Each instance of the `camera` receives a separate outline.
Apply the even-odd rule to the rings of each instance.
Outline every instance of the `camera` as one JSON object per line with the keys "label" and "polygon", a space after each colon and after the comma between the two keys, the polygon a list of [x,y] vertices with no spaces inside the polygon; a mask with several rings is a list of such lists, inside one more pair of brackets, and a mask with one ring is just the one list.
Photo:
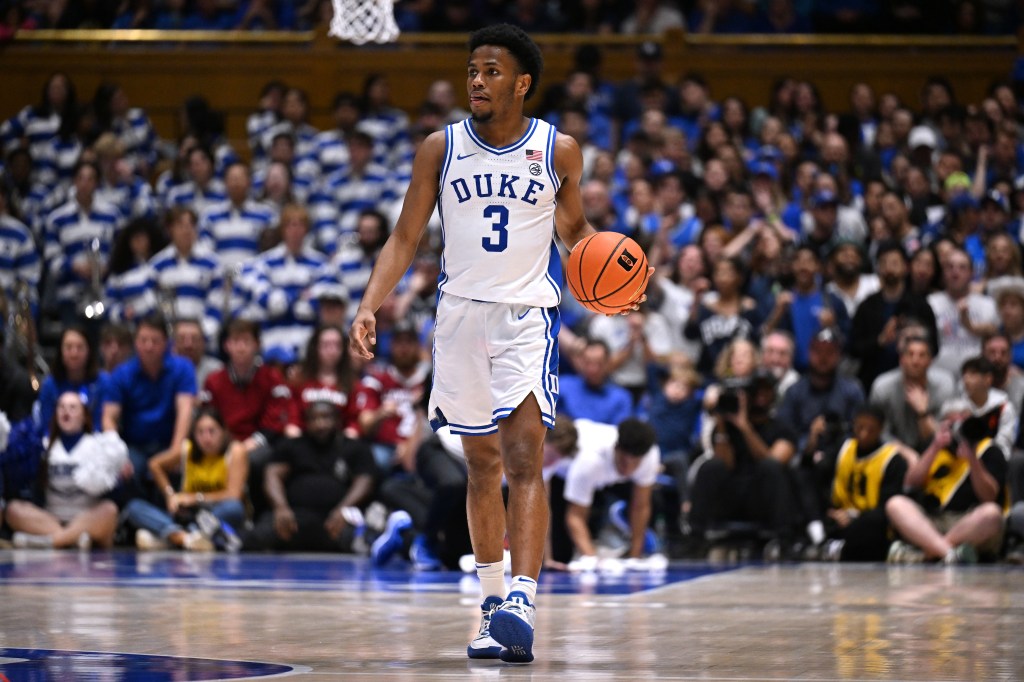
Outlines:
{"label": "camera", "polygon": [[952,436],[952,440],[949,446],[950,450],[955,453],[959,447],[959,442],[963,441],[972,447],[985,438],[994,435],[991,431],[985,419],[975,416],[971,416],[953,424],[951,430]]}
{"label": "camera", "polygon": [[739,413],[740,407],[740,394],[746,390],[750,385],[750,380],[747,378],[733,378],[722,381],[722,389],[713,411],[717,414],[726,415],[735,415]]}

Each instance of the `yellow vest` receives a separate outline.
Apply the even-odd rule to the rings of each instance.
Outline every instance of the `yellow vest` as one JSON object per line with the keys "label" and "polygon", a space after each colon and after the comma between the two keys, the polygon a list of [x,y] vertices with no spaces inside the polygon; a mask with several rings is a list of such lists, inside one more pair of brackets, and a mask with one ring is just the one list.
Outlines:
{"label": "yellow vest", "polygon": [[[925,494],[938,500],[942,508],[946,507],[957,491],[968,478],[970,473],[970,462],[943,448],[936,456],[929,470],[929,476],[924,488]],[[979,458],[992,444],[993,439],[985,438],[976,445],[975,452]],[[1009,502],[1004,490],[1001,496],[1004,499],[996,501],[1004,508],[1004,512],[1009,510]]]}
{"label": "yellow vest", "polygon": [[228,456],[220,454],[204,455],[198,463],[191,458],[192,446],[191,441],[185,441],[182,450],[182,492],[189,493],[201,493],[205,494],[226,490],[228,483]]}
{"label": "yellow vest", "polygon": [[838,456],[832,491],[832,504],[835,508],[844,509],[854,508],[860,511],[867,511],[876,508],[879,502],[880,492],[886,469],[893,457],[899,455],[896,446],[892,444],[884,444],[867,456],[862,458],[857,457],[858,442],[851,438],[844,443]]}

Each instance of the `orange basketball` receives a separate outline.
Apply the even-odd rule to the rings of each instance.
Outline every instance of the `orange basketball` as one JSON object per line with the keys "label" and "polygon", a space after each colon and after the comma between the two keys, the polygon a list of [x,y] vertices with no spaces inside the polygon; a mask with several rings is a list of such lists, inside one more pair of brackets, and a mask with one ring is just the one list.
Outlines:
{"label": "orange basketball", "polygon": [[615,314],[626,308],[643,294],[649,280],[647,258],[638,244],[629,237],[616,232],[597,232],[578,242],[569,255],[567,267],[567,280],[571,293],[581,305],[594,312],[604,314]]}

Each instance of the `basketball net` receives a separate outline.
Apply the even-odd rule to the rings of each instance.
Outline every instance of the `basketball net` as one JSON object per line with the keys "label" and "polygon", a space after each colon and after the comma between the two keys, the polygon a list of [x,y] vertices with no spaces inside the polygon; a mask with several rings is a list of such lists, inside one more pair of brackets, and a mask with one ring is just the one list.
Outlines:
{"label": "basketball net", "polygon": [[329,35],[360,45],[370,41],[380,43],[393,42],[398,36],[400,31],[394,19],[393,0],[332,0],[334,14],[330,24]]}

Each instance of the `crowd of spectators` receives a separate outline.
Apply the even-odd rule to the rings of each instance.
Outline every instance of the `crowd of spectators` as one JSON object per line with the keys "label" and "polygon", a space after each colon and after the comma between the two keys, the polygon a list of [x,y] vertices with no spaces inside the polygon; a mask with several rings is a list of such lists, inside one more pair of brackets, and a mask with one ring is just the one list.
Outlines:
{"label": "crowd of spectators", "polygon": [[[990,35],[1013,35],[1020,20],[1018,3],[1001,0],[942,0],[941,7],[928,0],[635,0],[565,0],[550,2],[535,0],[395,0],[395,18],[401,30],[411,32],[467,32],[495,22],[508,22],[533,33],[562,32],[593,34],[658,34],[671,29],[684,29],[694,33],[744,34],[863,33]],[[333,13],[331,0],[94,0],[90,2],[70,2],[66,0],[1,0],[0,5],[0,39],[18,30],[95,28],[181,30],[306,30],[328,24]]]}
{"label": "crowd of spectators", "polygon": [[[552,431],[545,462],[555,510],[550,566],[592,565],[602,523],[626,537],[622,547],[635,557],[655,550],[686,551],[739,531],[768,540],[773,551],[839,558],[961,561],[1006,555],[1020,529],[1002,521],[1014,503],[1023,512],[1019,421],[1024,394],[1024,143],[1024,115],[1014,82],[994,82],[981,102],[961,102],[943,77],[928,78],[916,103],[856,82],[846,108],[826,112],[813,82],[781,78],[763,103],[718,93],[699,73],[665,83],[660,47],[646,42],[637,49],[635,77],[615,84],[599,78],[600,50],[584,46],[567,80],[547,86],[534,110],[576,140],[584,155],[582,195],[586,217],[597,228],[632,235],[657,269],[640,310],[625,316],[593,316],[565,294],[561,308],[559,425]],[[117,542],[149,548],[357,551],[380,563],[404,555],[424,569],[456,565],[469,548],[464,512],[465,467],[458,438],[431,434],[423,409],[430,384],[431,330],[440,269],[441,226],[435,214],[411,271],[379,311],[376,357],[369,364],[348,352],[347,327],[402,202],[416,148],[427,135],[466,117],[450,82],[432,82],[413,116],[390,105],[387,76],[369,75],[362,94],[337,93],[327,131],[309,125],[306,93],[279,81],[266,83],[247,122],[247,150],[228,145],[220,115],[199,95],[183,102],[179,139],[163,140],[118,84],[103,84],[84,105],[68,75],[50,76],[39,99],[0,125],[0,282],[9,312],[27,307],[40,328],[58,325],[50,366],[36,394],[26,370],[23,317],[8,316],[0,372],[0,459],[7,536],[18,546],[107,546]],[[116,535],[110,516],[114,504],[124,511]]]}

